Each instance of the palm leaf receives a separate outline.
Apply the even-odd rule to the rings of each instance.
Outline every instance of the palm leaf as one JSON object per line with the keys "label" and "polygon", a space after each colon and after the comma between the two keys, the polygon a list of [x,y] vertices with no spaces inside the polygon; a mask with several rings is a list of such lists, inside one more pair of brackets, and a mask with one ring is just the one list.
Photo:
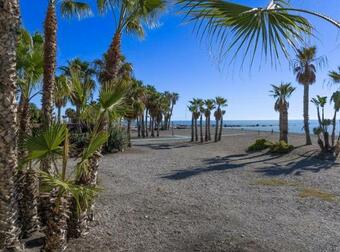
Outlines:
{"label": "palm leaf", "polygon": [[285,1],[274,1],[265,8],[255,8],[220,0],[180,0],[184,10],[189,18],[189,21],[194,21],[196,25],[195,29],[203,36],[207,35],[213,42],[217,41],[223,58],[231,54],[233,60],[238,57],[243,57],[242,64],[249,55],[252,64],[254,60],[257,50],[261,49],[266,57],[270,56],[272,61],[276,61],[282,53],[288,59],[290,50],[298,48],[300,43],[304,40],[304,35],[310,35],[312,30],[312,25],[303,17],[289,13],[285,8],[288,6]]}
{"label": "palm leaf", "polygon": [[24,148],[28,151],[28,155],[27,160],[37,160],[39,161],[49,156],[53,156],[57,155],[58,156],[62,155],[62,144],[65,140],[67,130],[66,125],[60,124],[53,124],[46,130],[41,132],[34,136],[29,136],[24,142]]}
{"label": "palm leaf", "polygon": [[93,14],[89,5],[83,2],[76,1],[70,0],[63,0],[61,4],[61,11],[63,16],[67,17],[71,17],[76,16],[79,18],[89,16]]}

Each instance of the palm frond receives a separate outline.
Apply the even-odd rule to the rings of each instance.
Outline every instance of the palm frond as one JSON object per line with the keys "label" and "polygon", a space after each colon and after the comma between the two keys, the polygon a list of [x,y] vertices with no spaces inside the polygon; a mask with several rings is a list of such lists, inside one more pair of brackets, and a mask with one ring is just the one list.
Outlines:
{"label": "palm frond", "polygon": [[274,1],[265,8],[253,8],[228,1],[216,0],[180,0],[179,3],[183,5],[183,9],[189,17],[189,21],[195,22],[195,28],[202,37],[207,35],[213,43],[217,41],[223,58],[231,54],[233,60],[238,56],[243,59],[242,64],[249,55],[252,65],[256,54],[259,49],[266,57],[270,56],[272,62],[278,60],[281,53],[287,58],[289,58],[291,49],[296,50],[304,39],[305,35],[310,35],[312,30],[312,25],[303,17],[289,13],[286,9],[288,5],[285,1]]}
{"label": "palm frond", "polygon": [[80,18],[85,17],[92,15],[92,12],[90,7],[87,3],[83,2],[76,1],[72,0],[63,0],[61,3],[61,12],[64,17],[68,17],[69,18],[75,16],[80,19]]}

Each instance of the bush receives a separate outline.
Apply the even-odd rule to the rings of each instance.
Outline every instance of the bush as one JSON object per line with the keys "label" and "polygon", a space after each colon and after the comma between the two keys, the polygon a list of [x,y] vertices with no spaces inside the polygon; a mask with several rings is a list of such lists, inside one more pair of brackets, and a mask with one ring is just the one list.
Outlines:
{"label": "bush", "polygon": [[254,144],[253,144],[248,147],[248,151],[261,151],[270,147],[272,144],[271,142],[265,139],[257,139]]}
{"label": "bush", "polygon": [[273,143],[270,147],[270,152],[273,153],[281,154],[290,152],[291,151],[295,148],[293,147],[295,146],[287,144],[285,141],[280,141],[276,143]]}
{"label": "bush", "polygon": [[126,130],[124,128],[117,126],[113,126],[109,131],[109,136],[108,141],[105,146],[104,150],[107,152],[111,153],[117,151],[124,151],[128,146],[128,138]]}
{"label": "bush", "polygon": [[71,145],[70,156],[73,157],[74,157],[80,154],[88,143],[89,143],[89,133],[78,132],[70,131],[69,140]]}

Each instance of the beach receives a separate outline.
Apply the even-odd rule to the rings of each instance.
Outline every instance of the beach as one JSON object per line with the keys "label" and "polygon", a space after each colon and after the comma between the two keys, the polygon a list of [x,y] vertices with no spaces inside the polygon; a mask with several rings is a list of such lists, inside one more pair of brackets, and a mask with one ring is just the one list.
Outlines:
{"label": "beach", "polygon": [[340,251],[340,169],[339,162],[317,159],[318,146],[304,146],[304,135],[293,134],[289,135],[289,140],[296,148],[291,153],[280,156],[269,154],[265,152],[247,153],[246,148],[258,138],[278,139],[277,133],[225,129],[221,141],[217,143],[190,143],[190,130],[174,130],[174,137],[171,131],[161,131],[161,138],[139,139],[133,138],[133,147],[122,153],[105,155],[100,165],[99,178],[99,186],[103,189],[96,203],[96,216],[86,237],[70,241],[67,251],[144,251],[150,252],[178,251]]}

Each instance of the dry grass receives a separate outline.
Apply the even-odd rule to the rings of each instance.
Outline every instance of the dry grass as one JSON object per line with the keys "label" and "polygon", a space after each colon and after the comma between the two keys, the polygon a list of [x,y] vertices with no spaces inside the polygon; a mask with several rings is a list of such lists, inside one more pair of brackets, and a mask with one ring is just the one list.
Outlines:
{"label": "dry grass", "polygon": [[327,192],[323,192],[317,189],[311,188],[304,188],[300,190],[299,197],[304,198],[314,198],[326,201],[335,201],[336,199],[336,195]]}
{"label": "dry grass", "polygon": [[278,179],[274,178],[272,179],[260,179],[256,181],[257,186],[258,185],[269,186],[296,186],[297,184],[296,182],[292,182],[287,180],[282,179]]}

